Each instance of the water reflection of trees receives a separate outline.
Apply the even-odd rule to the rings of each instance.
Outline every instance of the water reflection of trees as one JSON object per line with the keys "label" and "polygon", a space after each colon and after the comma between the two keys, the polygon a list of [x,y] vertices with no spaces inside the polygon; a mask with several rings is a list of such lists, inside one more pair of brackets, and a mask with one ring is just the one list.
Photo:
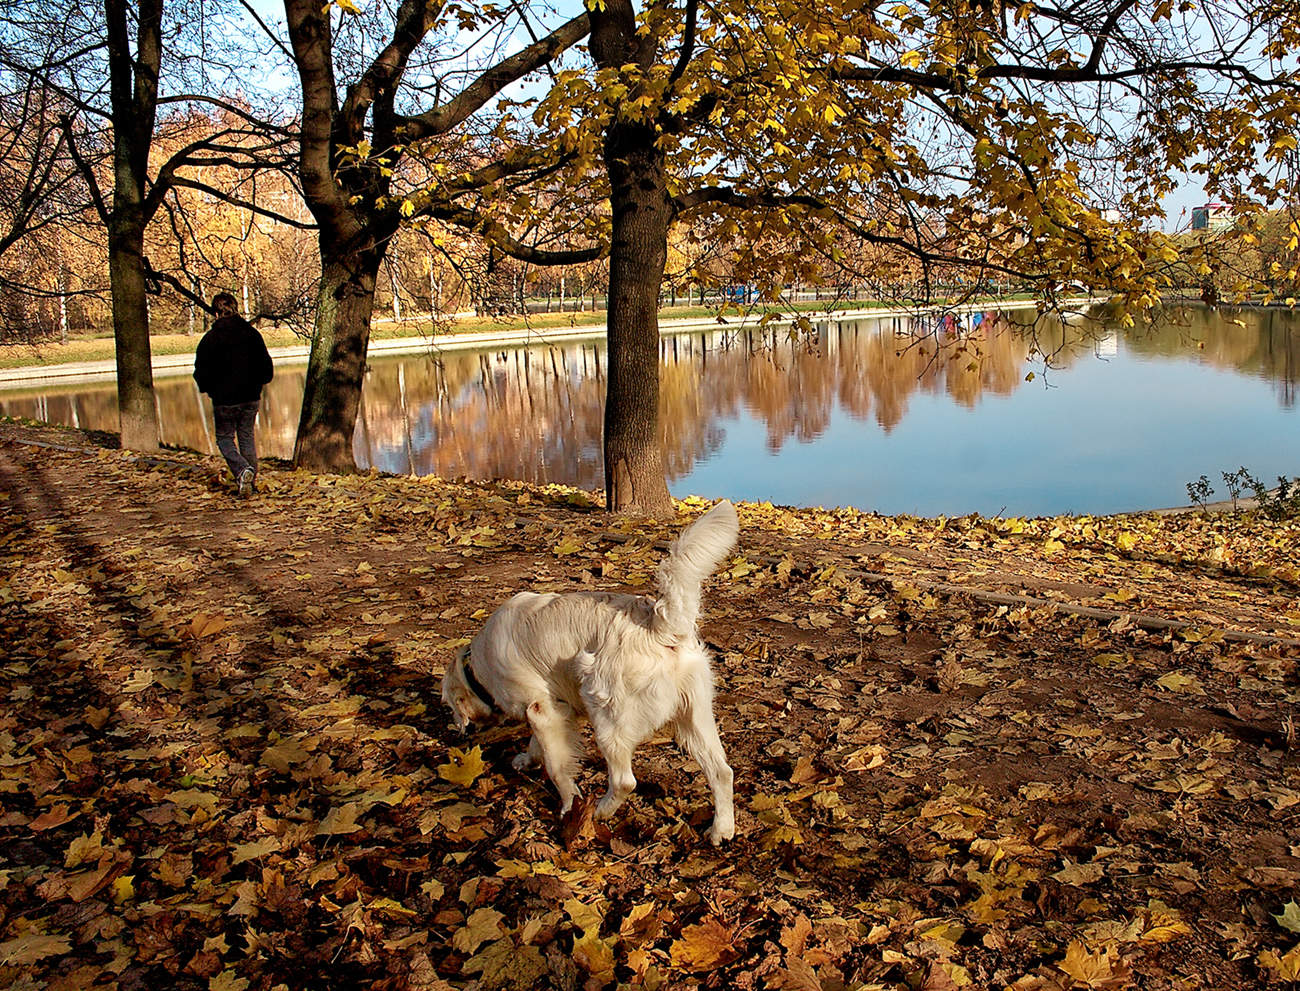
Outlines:
{"label": "water reflection of trees", "polygon": [[[812,441],[828,430],[837,409],[857,421],[873,420],[885,432],[897,427],[916,396],[942,396],[971,409],[986,395],[1008,395],[1022,383],[1033,355],[1047,353],[1059,368],[1119,347],[1112,332],[1095,323],[1027,322],[992,313],[956,321],[946,318],[930,323],[891,318],[816,326],[811,334],[792,336],[786,328],[744,331],[726,330],[664,339],[662,347],[661,422],[669,475],[679,479],[722,446],[727,422],[746,414],[764,425],[768,450],[778,452],[788,440]],[[389,471],[480,478],[502,477],[600,488],[604,346],[574,344],[490,353],[458,352],[379,360],[368,373],[355,443],[357,461]],[[1124,333],[1125,348],[1140,355],[1183,356],[1273,380],[1287,405],[1293,404],[1300,347],[1300,321],[1292,314],[1251,309],[1232,316],[1244,325],[1230,323],[1212,311],[1195,308]],[[116,396],[108,384],[95,389],[0,397],[0,412],[95,429],[116,428]],[[157,391],[163,440],[214,454],[210,408],[189,378],[159,380]],[[263,455],[290,456],[302,390],[302,372],[282,368],[264,398],[258,434]]]}
{"label": "water reflection of trees", "polygon": [[1297,380],[1300,375],[1300,314],[1278,308],[1210,309],[1199,305],[1170,309],[1149,324],[1130,330],[1126,335],[1126,346],[1135,353],[1171,357],[1194,354],[1217,368],[1229,368],[1273,382],[1280,402],[1288,408],[1295,406]]}

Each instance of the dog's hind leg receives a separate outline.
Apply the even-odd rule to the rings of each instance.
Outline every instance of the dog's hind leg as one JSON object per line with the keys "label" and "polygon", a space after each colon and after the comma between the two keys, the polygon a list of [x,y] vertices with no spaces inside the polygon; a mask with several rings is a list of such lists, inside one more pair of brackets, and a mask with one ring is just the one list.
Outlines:
{"label": "dog's hind leg", "polygon": [[711,691],[704,696],[703,704],[697,699],[688,696],[686,709],[678,718],[675,728],[676,739],[700,766],[712,792],[714,811],[714,820],[708,836],[714,845],[733,838],[735,830],[733,794],[733,772],[727,761],[710,705]]}
{"label": "dog's hind leg", "polygon": [[577,748],[573,720],[549,698],[530,703],[525,713],[533,734],[529,749],[530,755],[536,745],[548,775],[558,790],[561,801],[561,814],[567,814],[580,791],[574,779],[577,768]]}

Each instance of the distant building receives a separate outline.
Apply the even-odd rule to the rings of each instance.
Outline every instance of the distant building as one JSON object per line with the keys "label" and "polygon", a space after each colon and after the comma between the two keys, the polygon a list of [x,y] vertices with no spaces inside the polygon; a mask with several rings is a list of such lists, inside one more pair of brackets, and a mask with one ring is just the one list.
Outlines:
{"label": "distant building", "polygon": [[1219,231],[1230,227],[1233,221],[1233,216],[1230,210],[1224,203],[1210,203],[1192,209],[1192,230],[1198,230]]}

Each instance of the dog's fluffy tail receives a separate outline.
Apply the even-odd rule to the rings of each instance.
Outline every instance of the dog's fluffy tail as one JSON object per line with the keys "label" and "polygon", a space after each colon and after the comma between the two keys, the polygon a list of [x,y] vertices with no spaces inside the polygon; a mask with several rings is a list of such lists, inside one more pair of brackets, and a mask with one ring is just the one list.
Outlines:
{"label": "dog's fluffy tail", "polygon": [[682,532],[670,548],[668,557],[661,563],[657,573],[659,593],[651,628],[657,639],[667,645],[674,646],[690,637],[694,632],[701,601],[701,584],[727,556],[736,543],[739,530],[737,512],[731,502],[724,500]]}

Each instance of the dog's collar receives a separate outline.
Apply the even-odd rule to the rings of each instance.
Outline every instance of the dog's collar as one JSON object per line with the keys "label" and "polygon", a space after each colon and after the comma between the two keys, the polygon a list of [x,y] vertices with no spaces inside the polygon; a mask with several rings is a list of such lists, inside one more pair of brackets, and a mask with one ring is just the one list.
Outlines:
{"label": "dog's collar", "polygon": [[471,692],[490,710],[495,711],[497,707],[492,696],[477,678],[474,673],[468,661],[462,667],[466,682]]}

